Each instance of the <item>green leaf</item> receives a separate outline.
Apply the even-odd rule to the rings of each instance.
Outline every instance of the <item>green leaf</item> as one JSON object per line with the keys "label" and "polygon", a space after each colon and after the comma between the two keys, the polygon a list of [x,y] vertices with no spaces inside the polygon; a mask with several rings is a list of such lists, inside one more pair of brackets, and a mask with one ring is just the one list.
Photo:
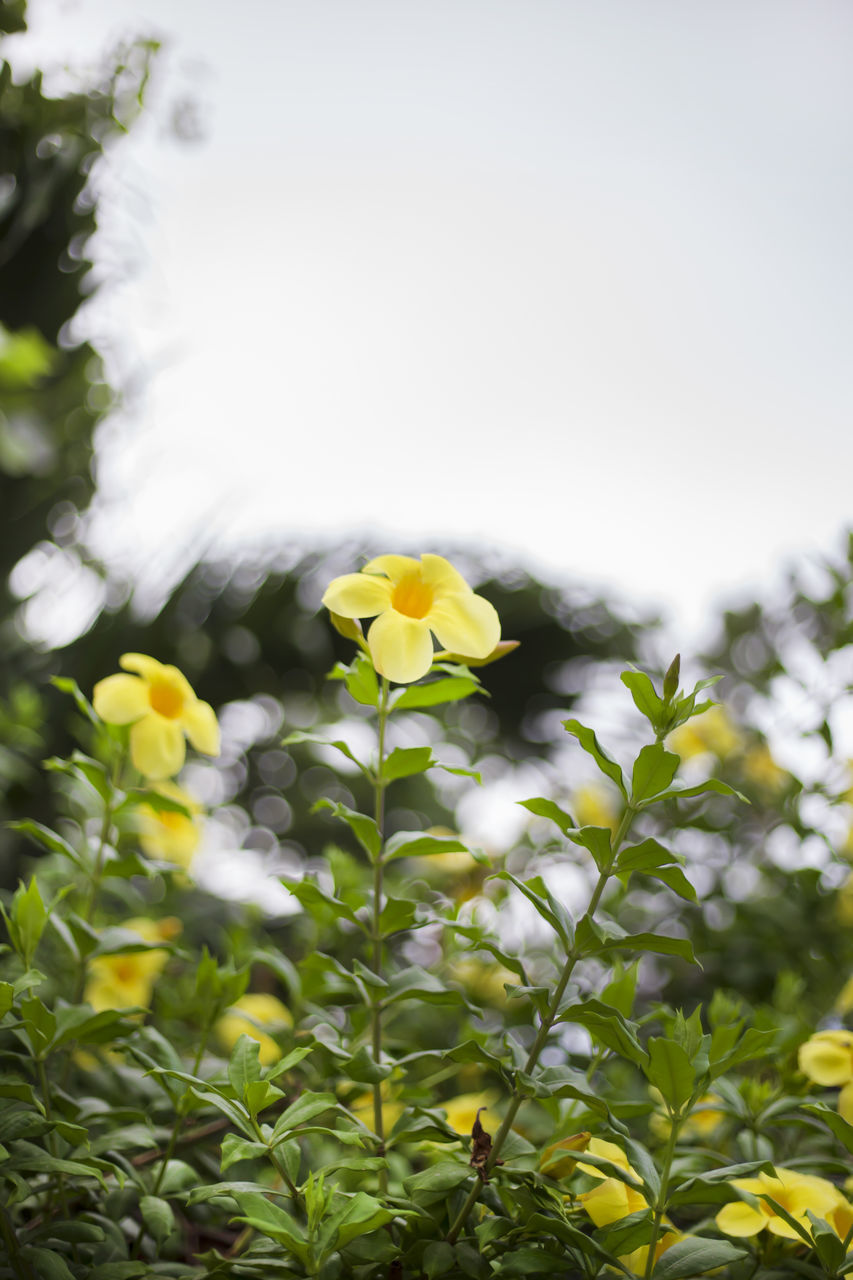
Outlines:
{"label": "green leaf", "polygon": [[724,1240],[703,1238],[692,1236],[677,1241],[661,1255],[653,1271],[653,1280],[687,1280],[687,1278],[705,1274],[718,1268],[725,1267],[747,1256],[747,1251]]}
{"label": "green leaf", "polygon": [[20,1251],[22,1258],[28,1263],[33,1264],[35,1274],[42,1280],[75,1280],[74,1276],[62,1255],[46,1248],[29,1245],[24,1245]]}
{"label": "green leaf", "polygon": [[623,848],[616,861],[615,868],[618,873],[636,871],[646,873],[659,867],[682,862],[681,857],[663,846],[656,839],[647,839],[636,845]]}
{"label": "green leaf", "polygon": [[644,1246],[650,1242],[654,1226],[654,1219],[650,1209],[630,1214],[595,1232],[595,1238],[602,1248],[616,1256],[624,1255]]}
{"label": "green leaf", "polygon": [[238,1098],[243,1098],[247,1087],[250,1083],[260,1080],[261,1070],[258,1058],[260,1049],[260,1043],[244,1033],[239,1036],[232,1051],[228,1067],[228,1078]]}
{"label": "green leaf", "polygon": [[583,725],[575,719],[569,719],[562,722],[565,729],[576,738],[582,748],[595,759],[599,769],[617,785],[624,798],[628,799],[627,793],[621,768],[604,750],[600,745],[594,731]]}
{"label": "green leaf", "polygon": [[540,877],[536,876],[527,881],[522,881],[509,872],[501,871],[496,873],[494,878],[504,880],[513,884],[534,907],[539,915],[550,925],[568,950],[571,946],[574,939],[574,925],[566,909],[556,901]]}
{"label": "green leaf", "polygon": [[318,1093],[306,1091],[289,1106],[277,1119],[272,1136],[276,1143],[297,1127],[325,1112],[338,1109],[338,1101],[334,1094],[326,1092]]}
{"label": "green leaf", "polygon": [[246,1139],[234,1134],[229,1133],[223,1137],[221,1147],[221,1171],[223,1172],[233,1164],[246,1159],[255,1159],[268,1156],[270,1148],[263,1142]]}
{"label": "green leaf", "polygon": [[618,1010],[595,999],[590,999],[570,1007],[558,1016],[557,1021],[577,1023],[586,1027],[598,1042],[623,1057],[644,1068],[647,1061],[647,1055],[637,1036],[637,1026],[624,1017]]}
{"label": "green leaf", "polygon": [[411,710],[434,706],[460,700],[479,692],[488,695],[476,679],[471,675],[445,678],[425,683],[411,685],[394,699],[393,710]]}
{"label": "green leaf", "polygon": [[433,763],[431,746],[408,748],[395,748],[385,760],[382,772],[382,778],[384,782],[388,782],[427,771]]}
{"label": "green leaf", "polygon": [[824,1122],[834,1135],[850,1153],[853,1153],[853,1126],[834,1110],[818,1104],[803,1103],[802,1110],[816,1117]]}
{"label": "green leaf", "polygon": [[650,1037],[647,1043],[648,1061],[644,1068],[647,1078],[658,1090],[674,1112],[678,1113],[692,1094],[695,1080],[694,1068],[684,1048],[673,1041],[660,1037]]}
{"label": "green leaf", "polygon": [[517,802],[523,807],[535,815],[549,819],[555,823],[564,835],[576,828],[576,824],[571,815],[551,800],[539,797]]}
{"label": "green leaf", "polygon": [[380,916],[379,924],[381,937],[385,938],[394,933],[412,929],[417,923],[417,904],[407,899],[386,898]]}
{"label": "green leaf", "polygon": [[613,858],[611,840],[611,832],[608,828],[592,826],[585,826],[567,832],[568,838],[575,844],[586,849],[592,856],[597,869],[601,872],[606,872],[610,870]]}
{"label": "green leaf", "polygon": [[330,1236],[330,1247],[343,1248],[350,1240],[373,1231],[391,1221],[396,1215],[395,1211],[388,1209],[378,1200],[364,1192],[359,1191],[347,1199],[343,1206],[335,1209],[327,1226]]}
{"label": "green leaf", "polygon": [[470,1180],[471,1170],[467,1164],[462,1164],[457,1161],[440,1161],[405,1179],[404,1186],[408,1195],[419,1203],[424,1204],[432,1203],[437,1200],[446,1198],[447,1194]]}
{"label": "green leaf", "polygon": [[37,947],[48,919],[48,912],[41,897],[36,877],[34,875],[25,889],[21,882],[12,899],[8,913],[4,909],[3,913],[13,946],[22,959],[26,968],[30,968]]}
{"label": "green leaf", "polygon": [[666,750],[660,742],[643,746],[634,764],[632,776],[632,803],[637,804],[647,803],[666,789],[673,780],[680,761],[679,756]]}
{"label": "green leaf", "polygon": [[326,893],[317,882],[309,878],[305,878],[299,881],[281,881],[288,890],[312,916],[316,918],[316,913],[330,911],[335,919],[346,919],[362,928],[362,926],[354,910],[346,903],[331,894]]}
{"label": "green leaf", "polygon": [[388,1005],[410,999],[415,999],[426,1003],[443,1005],[447,1004],[456,1005],[463,1004],[470,1008],[463,994],[454,988],[448,988],[441,979],[431,972],[419,966],[410,966],[397,972],[389,979],[388,994],[383,999],[383,1005]]}
{"label": "green leaf", "polygon": [[236,1191],[231,1192],[243,1214],[236,1220],[244,1223],[264,1235],[284,1245],[303,1263],[307,1263],[309,1256],[309,1247],[301,1227],[282,1207],[271,1202],[262,1195],[252,1192],[243,1192]]}
{"label": "green leaf", "polygon": [[76,681],[69,677],[51,676],[50,682],[55,688],[71,696],[81,714],[93,724],[100,727],[102,722],[95,712],[92,705],[82,692]]}
{"label": "green leaf", "polygon": [[677,782],[667,790],[656,797],[656,801],[674,799],[690,798],[710,792],[728,796],[733,796],[745,803],[751,803],[744,794],[716,778],[710,778],[701,783],[693,785],[686,785]]}
{"label": "green leaf", "polygon": [[382,843],[381,837],[376,823],[373,819],[342,804],[322,797],[312,806],[312,812],[322,809],[329,809],[333,816],[344,822],[349,826],[359,843],[372,860],[376,859],[379,855]]}
{"label": "green leaf", "polygon": [[688,940],[647,932],[603,941],[598,950],[598,955],[623,950],[649,952],[657,954],[678,956],[690,963],[697,963],[692,945]]}
{"label": "green leaf", "polygon": [[665,704],[657,693],[651,680],[647,674],[639,671],[626,671],[621,673],[620,680],[630,691],[634,702],[638,709],[650,723],[656,732],[664,727]]}
{"label": "green leaf", "polygon": [[354,1055],[341,1065],[348,1078],[355,1082],[372,1084],[380,1082],[392,1074],[393,1066],[389,1064],[376,1063],[366,1046],[361,1046]]}
{"label": "green leaf", "polygon": [[363,654],[358,654],[344,676],[345,687],[352,697],[362,705],[370,706],[376,708],[379,701],[379,686],[376,673],[370,660]]}
{"label": "green leaf", "polygon": [[457,837],[437,836],[419,832],[401,831],[394,834],[386,843],[383,860],[386,863],[402,857],[425,856],[449,852],[467,852],[467,846]]}
{"label": "green leaf", "polygon": [[161,1245],[175,1229],[175,1220],[173,1211],[168,1201],[153,1195],[144,1195],[139,1202],[140,1211],[147,1230],[156,1242]]}
{"label": "green leaf", "polygon": [[679,867],[673,866],[671,867],[664,867],[646,874],[664,884],[685,901],[696,901],[696,890]]}
{"label": "green leaf", "polygon": [[421,1270],[428,1280],[432,1280],[436,1277],[444,1275],[455,1266],[456,1258],[454,1248],[445,1241],[432,1241],[426,1245],[421,1262]]}
{"label": "green leaf", "polygon": [[300,744],[309,744],[326,747],[330,747],[335,749],[352,762],[356,764],[363,773],[370,774],[365,766],[354,754],[346,742],[340,739],[330,740],[315,734],[299,731],[293,731],[280,743],[283,747]]}

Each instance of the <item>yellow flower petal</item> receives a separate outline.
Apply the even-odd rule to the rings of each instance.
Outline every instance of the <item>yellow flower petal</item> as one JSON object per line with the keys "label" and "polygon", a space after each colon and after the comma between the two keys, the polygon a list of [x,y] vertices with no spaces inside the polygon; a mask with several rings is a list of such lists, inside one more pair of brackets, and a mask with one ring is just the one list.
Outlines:
{"label": "yellow flower petal", "polygon": [[321,601],[331,612],[347,618],[363,618],[372,617],[388,609],[391,602],[392,585],[388,579],[370,575],[369,573],[352,573],[334,579],[327,588]]}
{"label": "yellow flower petal", "polygon": [[632,1213],[641,1211],[648,1207],[645,1198],[638,1192],[616,1178],[606,1178],[589,1192],[581,1194],[578,1198],[596,1226],[601,1227],[622,1219]]}
{"label": "yellow flower petal", "polygon": [[364,567],[363,571],[369,574],[384,573],[394,585],[408,575],[420,572],[421,562],[413,557],[394,554],[386,554],[372,558]]}
{"label": "yellow flower petal", "polygon": [[98,716],[108,724],[125,725],[138,720],[150,711],[147,687],[144,681],[135,676],[126,674],[115,674],[99,681],[94,687],[93,696],[93,706]]}
{"label": "yellow flower petal", "polygon": [[218,722],[212,707],[207,703],[194,698],[185,708],[182,717],[182,723],[191,744],[196,750],[212,756],[220,755],[220,738]]}
{"label": "yellow flower petal", "polygon": [[163,670],[163,664],[153,658],[146,655],[135,653],[125,653],[119,660],[119,664],[124,670],[134,672],[141,676],[146,680],[156,679]]}
{"label": "yellow flower petal", "polygon": [[494,606],[482,597],[469,593],[444,596],[436,599],[426,619],[443,647],[456,654],[480,658],[488,656],[500,640],[500,621]]}
{"label": "yellow flower petal", "polygon": [[185,760],[185,743],[182,729],[178,724],[151,712],[132,726],[130,733],[130,744],[131,758],[135,767],[147,777],[156,780],[168,778],[180,772]]}
{"label": "yellow flower petal", "polygon": [[265,1066],[272,1065],[282,1057],[281,1050],[274,1039],[262,1029],[265,1025],[271,1029],[288,1028],[294,1024],[288,1008],[276,997],[268,993],[246,993],[216,1022],[216,1032],[220,1041],[229,1052],[241,1035],[245,1034],[260,1044],[259,1063]]}
{"label": "yellow flower petal", "polygon": [[368,631],[367,640],[374,667],[379,674],[396,683],[410,683],[425,675],[432,663],[434,651],[428,623],[424,620],[411,618],[390,609],[376,618]]}
{"label": "yellow flower petal", "polygon": [[473,594],[471,587],[449,561],[440,556],[428,553],[421,556],[421,572],[424,581],[438,592],[449,594]]}
{"label": "yellow flower petal", "polygon": [[716,1216],[716,1223],[720,1230],[729,1235],[740,1237],[748,1237],[758,1234],[767,1224],[768,1218],[757,1209],[742,1201],[737,1201],[725,1205]]}
{"label": "yellow flower petal", "polygon": [[800,1046],[798,1056],[799,1068],[815,1083],[825,1086],[843,1085],[853,1080],[853,1033],[845,1030],[830,1030],[817,1033]]}

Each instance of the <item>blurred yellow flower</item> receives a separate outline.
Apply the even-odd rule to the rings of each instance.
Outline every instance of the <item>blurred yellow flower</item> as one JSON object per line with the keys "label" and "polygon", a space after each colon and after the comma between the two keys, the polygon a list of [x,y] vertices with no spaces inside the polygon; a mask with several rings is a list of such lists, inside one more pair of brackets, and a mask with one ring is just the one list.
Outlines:
{"label": "blurred yellow flower", "polygon": [[[725,1118],[725,1112],[719,1109],[720,1098],[712,1093],[706,1093],[699,1098],[689,1116],[680,1129],[680,1138],[685,1139],[703,1139],[711,1135]],[[651,1130],[659,1137],[667,1137],[671,1128],[671,1121],[664,1108],[662,1096],[658,1090],[652,1087],[649,1091],[657,1105],[649,1120]]]}
{"label": "blurred yellow flower", "polygon": [[775,795],[786,789],[790,782],[792,776],[776,763],[768,746],[762,743],[750,748],[744,755],[742,761],[743,776],[769,795]]}
{"label": "blurred yellow flower", "polygon": [[836,1012],[842,1017],[849,1013],[853,1008],[853,976],[847,979],[838,996],[834,1007]]}
{"label": "blurred yellow flower", "polygon": [[[500,1096],[492,1090],[481,1093],[462,1094],[439,1103],[437,1108],[445,1110],[448,1126],[461,1136],[470,1136],[479,1110],[484,1108],[490,1113]],[[484,1115],[480,1122],[486,1130],[492,1129]],[[497,1127],[498,1121],[494,1120],[494,1127]]]}
{"label": "blurred yellow flower", "polygon": [[[732,1180],[730,1185],[755,1196],[769,1195],[799,1224],[811,1235],[811,1228],[807,1212],[825,1220],[838,1233],[848,1220],[853,1221],[853,1209],[836,1186],[822,1178],[782,1168],[776,1168],[773,1176],[763,1173],[755,1177]],[[724,1206],[716,1216],[717,1225],[724,1233],[738,1237],[751,1237],[766,1228],[771,1234],[788,1239],[799,1240],[799,1235],[787,1221],[779,1216],[766,1200],[759,1199],[755,1207],[745,1201],[735,1201]]]}
{"label": "blurred yellow flower", "polygon": [[570,1176],[576,1168],[579,1154],[588,1148],[591,1138],[589,1131],[582,1131],[559,1140],[545,1148],[541,1155],[539,1165],[540,1171],[552,1178],[558,1179]]}
{"label": "blurred yellow flower", "polygon": [[371,560],[360,572],[340,576],[330,583],[321,601],[332,613],[343,618],[374,618],[367,635],[367,644],[376,672],[395,683],[411,683],[426,674],[433,662],[432,632],[442,647],[454,654],[479,659],[488,657],[500,641],[500,623],[495,607],[474,592],[448,560],[436,555],[426,554],[419,559],[401,555],[382,555]]}
{"label": "blurred yellow flower", "polygon": [[201,805],[191,794],[172,781],[162,781],[154,788],[158,793],[183,805],[193,816],[189,816],[176,811],[158,809],[147,803],[140,804],[137,811],[140,822],[140,842],[144,851],[151,857],[175,863],[188,872],[201,837]]}
{"label": "blurred yellow flower", "polygon": [[141,654],[129,653],[120,657],[120,664],[129,674],[120,673],[104,678],[94,686],[93,703],[96,712],[107,724],[130,725],[130,748],[133,765],[150,779],[165,779],[177,774],[183,766],[185,758],[185,734],[196,749],[208,755],[219,755],[219,731],[215,713],[210,705],[199,700],[186,679],[178,669]]}
{"label": "blurred yellow flower", "polygon": [[578,787],[572,794],[570,806],[573,817],[579,826],[591,826],[604,827],[616,831],[620,817],[620,810],[615,794],[597,783],[588,783]]}
{"label": "blurred yellow flower", "polygon": [[238,999],[215,1024],[215,1032],[224,1049],[230,1053],[240,1036],[244,1034],[260,1044],[258,1059],[262,1066],[271,1066],[282,1058],[282,1052],[273,1035],[293,1026],[293,1020],[289,1010],[277,997],[268,993],[247,993]]}
{"label": "blurred yellow flower", "polygon": [[828,1087],[846,1084],[853,1079],[853,1032],[843,1029],[818,1031],[798,1048],[798,1063],[800,1070],[816,1083]]}
{"label": "blurred yellow flower", "polygon": [[705,712],[675,729],[669,736],[667,746],[684,759],[707,753],[713,754],[719,759],[724,759],[741,749],[743,742],[742,736],[723,705],[715,704]]}
{"label": "blurred yellow flower", "polygon": [[[575,1197],[598,1228],[606,1226],[634,1213],[649,1209],[648,1203],[640,1191],[617,1178],[609,1176],[601,1169],[580,1161],[577,1165],[578,1170],[600,1180],[599,1185]],[[626,1155],[618,1145],[602,1139],[592,1138],[586,1148],[589,1153],[607,1159],[639,1183],[640,1179],[628,1162]],[[649,1250],[647,1245],[619,1257],[631,1273],[641,1275],[645,1273]],[[661,1233],[656,1243],[654,1253],[655,1261],[682,1236],[664,1217]]]}
{"label": "blurred yellow flower", "polygon": [[154,920],[143,917],[134,917],[121,922],[120,927],[138,934],[142,941],[152,944],[149,950],[134,952],[124,952],[93,958],[88,965],[84,999],[98,1012],[109,1009],[120,1009],[138,1006],[147,1008],[150,1003],[154,984],[168,961],[168,951],[159,945],[170,941],[182,931],[180,921],[173,917]]}
{"label": "blurred yellow flower", "polygon": [[[396,1100],[399,1094],[399,1086],[393,1086],[386,1080],[381,1083],[383,1130],[386,1139],[405,1109],[404,1104]],[[372,1090],[358,1095],[348,1103],[348,1110],[360,1120],[372,1132],[374,1128],[374,1096]]]}
{"label": "blurred yellow flower", "polygon": [[504,983],[520,985],[521,978],[496,960],[482,961],[467,957],[451,963],[449,967],[449,975],[453,981],[458,982],[471,997],[491,1003],[503,1004],[507,998]]}

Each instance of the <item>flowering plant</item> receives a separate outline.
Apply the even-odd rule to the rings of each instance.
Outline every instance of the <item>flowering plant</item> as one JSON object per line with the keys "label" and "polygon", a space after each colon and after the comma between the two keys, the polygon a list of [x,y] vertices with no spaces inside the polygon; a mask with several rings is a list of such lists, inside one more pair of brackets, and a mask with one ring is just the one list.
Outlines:
{"label": "flowering plant", "polygon": [[[441,732],[459,705],[488,692],[479,668],[512,652],[494,610],[444,558],[387,555],[329,583],[323,599],[353,651],[333,669],[348,732],[291,731],[274,752],[308,774],[335,756],[343,769],[333,782],[325,763],[315,807],[327,820],[328,843],[283,878],[290,914],[222,906],[186,873],[202,839],[202,803],[177,775],[189,745],[213,760],[221,747],[216,716],[175,666],[127,653],[120,672],[97,681],[92,702],[66,681],[87,728],[86,749],[48,762],[63,808],[54,826],[26,820],[16,826],[41,852],[33,875],[3,902],[8,944],[0,990],[0,1238],[0,1277],[119,1280],[141,1277],[342,1277],[634,1276],[671,1280],[714,1274],[738,1280],[845,1274],[853,1268],[853,1211],[845,1188],[853,1129],[820,1091],[850,1084],[850,1032],[806,1026],[720,993],[680,1010],[659,996],[669,973],[685,984],[697,961],[680,912],[696,903],[697,868],[671,837],[712,830],[744,796],[703,769],[708,757],[732,756],[747,775],[748,738],[703,696],[712,679],[682,691],[677,659],[657,681],[637,669],[622,673],[636,720],[615,754],[575,715],[562,719],[574,773],[549,794],[521,800],[525,830],[505,851],[482,849],[420,808],[394,805],[395,794],[437,775],[474,789],[478,762],[448,751]],[[754,786],[772,794],[766,769]]]}

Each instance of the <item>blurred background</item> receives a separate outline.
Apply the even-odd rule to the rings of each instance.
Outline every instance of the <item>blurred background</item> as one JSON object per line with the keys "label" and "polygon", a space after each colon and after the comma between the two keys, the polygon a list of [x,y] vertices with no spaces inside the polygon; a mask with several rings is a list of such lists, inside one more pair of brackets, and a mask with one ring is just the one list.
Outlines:
{"label": "blurred background", "polygon": [[[249,0],[237,9],[209,0],[13,0],[0,6],[0,498],[5,519],[0,578],[3,653],[0,761],[7,817],[51,809],[41,758],[70,747],[73,714],[47,681],[71,674],[86,692],[130,649],[178,663],[223,716],[225,754],[189,778],[202,801],[223,806],[206,833],[210,893],[261,897],[282,868],[296,875],[318,855],[330,831],[307,807],[320,794],[352,795],[320,751],[285,752],[281,733],[345,715],[352,735],[365,728],[324,675],[349,649],[317,611],[325,583],[376,550],[436,551],[449,556],[496,606],[522,653],[487,672],[488,703],[458,707],[442,731],[450,758],[482,768],[485,784],[473,798],[453,779],[434,796],[404,795],[390,825],[414,827],[441,814],[499,856],[529,837],[515,800],[549,790],[608,810],[558,736],[568,710],[589,714],[618,750],[639,727],[609,691],[630,660],[661,671],[680,647],[689,678],[722,670],[728,732],[688,750],[751,795],[748,818],[709,805],[691,854],[708,866],[705,901],[681,927],[713,933],[731,975],[768,998],[779,975],[779,903],[821,982],[832,978],[811,942],[815,928],[846,929],[830,904],[846,874],[834,855],[849,845],[853,686],[850,506],[851,167],[853,10],[845,3],[573,3]],[[412,716],[409,741],[438,740],[436,720]],[[3,882],[14,885],[21,855],[5,834]]]}

